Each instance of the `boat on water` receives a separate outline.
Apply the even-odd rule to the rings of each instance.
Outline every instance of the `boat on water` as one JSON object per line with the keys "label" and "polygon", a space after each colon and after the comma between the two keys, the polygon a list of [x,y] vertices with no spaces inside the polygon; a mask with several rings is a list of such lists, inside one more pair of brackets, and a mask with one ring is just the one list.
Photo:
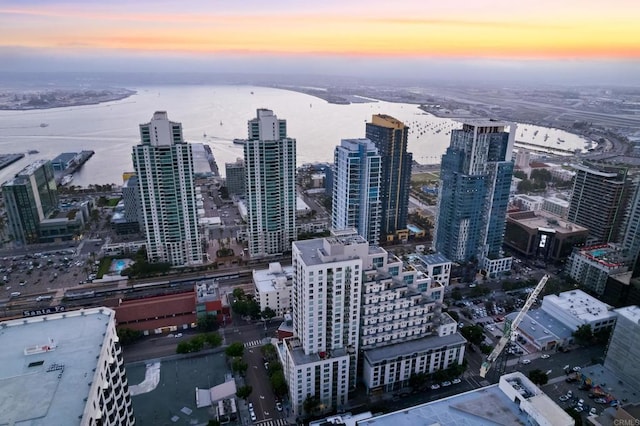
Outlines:
{"label": "boat on water", "polygon": [[47,123],[40,123],[40,127],[43,128],[47,127],[50,125]]}
{"label": "boat on water", "polygon": [[28,154],[37,154],[40,152],[37,150],[28,150]]}
{"label": "boat on water", "polygon": [[74,176],[72,175],[74,174],[68,174],[63,177],[60,183],[62,186],[66,185],[72,182]]}
{"label": "boat on water", "polygon": [[244,145],[246,142],[246,140],[244,139],[233,139],[233,143],[239,145]]}
{"label": "boat on water", "polygon": [[207,137],[206,133],[203,133],[203,138],[206,138]]}

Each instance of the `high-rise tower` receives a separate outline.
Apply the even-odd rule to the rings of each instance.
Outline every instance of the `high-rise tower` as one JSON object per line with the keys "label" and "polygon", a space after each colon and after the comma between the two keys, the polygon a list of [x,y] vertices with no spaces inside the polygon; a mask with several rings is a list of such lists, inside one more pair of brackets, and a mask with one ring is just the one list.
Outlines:
{"label": "high-rise tower", "polygon": [[398,120],[388,115],[379,114],[372,117],[372,122],[366,124],[366,138],[372,141],[377,148],[382,159],[382,167],[380,192],[381,210],[381,227],[380,232],[384,239],[391,240],[398,238],[403,239],[407,237],[407,220],[412,161],[412,154],[407,152],[408,127]]}
{"label": "high-rise tower", "polygon": [[262,257],[279,254],[291,250],[291,243],[296,237],[296,187],[295,183],[296,163],[296,141],[286,136],[286,120],[279,120],[269,109],[257,109],[257,117],[248,122],[248,139],[244,146],[244,153],[246,180],[246,199],[248,215],[248,225],[249,253],[251,257]]}
{"label": "high-rise tower", "polygon": [[295,337],[287,340],[282,354],[283,368],[290,392],[292,408],[296,415],[302,414],[304,400],[309,396],[315,396],[327,407],[339,408],[346,404],[349,390],[355,388],[358,352],[360,305],[363,266],[367,259],[369,245],[364,238],[351,231],[336,231],[332,237],[293,242],[292,249],[293,283],[292,302],[293,333]]}
{"label": "high-rise tower", "polygon": [[572,166],[576,173],[568,215],[568,220],[589,229],[589,243],[598,243],[617,242],[625,217],[627,202],[629,196],[630,182],[628,178],[628,169],[624,167],[586,162]]}
{"label": "high-rise tower", "polygon": [[58,194],[52,166],[50,160],[38,160],[22,170],[13,178],[2,185],[3,197],[7,213],[10,232],[17,243],[28,244],[38,243],[40,238],[40,222],[45,219],[58,208]]}
{"label": "high-rise tower", "polygon": [[506,212],[513,169],[511,158],[515,131],[512,126],[511,134],[505,131],[506,124],[491,120],[474,120],[464,122],[462,129],[452,131],[451,142],[442,158],[439,195],[438,200],[438,216],[436,221],[434,241],[435,249],[454,261],[466,261],[478,259],[489,274],[510,269],[510,258],[502,259],[501,248],[504,236]]}
{"label": "high-rise tower", "polygon": [[138,180],[142,221],[146,236],[148,260],[152,262],[167,262],[175,266],[201,264],[203,260],[202,247],[199,234],[193,162],[191,147],[183,138],[181,124],[169,120],[166,112],[155,112],[150,122],[140,125],[141,143],[133,147],[133,164]]}
{"label": "high-rise tower", "polygon": [[378,245],[380,234],[380,217],[381,211],[380,202],[381,158],[375,145],[367,139],[345,139],[334,150],[334,177],[332,211],[332,229],[342,229],[353,228],[372,245]]}

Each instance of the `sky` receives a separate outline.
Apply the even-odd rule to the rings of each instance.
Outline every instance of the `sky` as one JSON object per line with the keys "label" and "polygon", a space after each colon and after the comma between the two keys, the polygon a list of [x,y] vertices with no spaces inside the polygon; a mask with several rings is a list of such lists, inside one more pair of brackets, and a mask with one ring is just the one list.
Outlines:
{"label": "sky", "polygon": [[134,0],[95,1],[91,0],[0,0],[0,60],[0,71],[65,70],[147,71],[152,70],[178,71],[200,69],[204,71],[249,72],[253,70],[280,73],[384,74],[411,77],[448,74],[460,65],[470,75],[477,73],[504,75],[521,73],[527,75],[545,74],[556,70],[569,79],[574,71],[578,79],[590,75],[605,77],[613,81],[640,79],[640,0],[547,0],[527,1],[499,0],[324,0],[320,2],[301,0]]}

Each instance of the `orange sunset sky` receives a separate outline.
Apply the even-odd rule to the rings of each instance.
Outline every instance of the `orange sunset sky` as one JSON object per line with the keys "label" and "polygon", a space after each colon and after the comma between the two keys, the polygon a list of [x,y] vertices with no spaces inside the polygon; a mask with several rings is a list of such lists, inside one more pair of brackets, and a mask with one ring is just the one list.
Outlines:
{"label": "orange sunset sky", "polygon": [[351,0],[314,2],[302,0],[254,0],[216,1],[212,0],[60,1],[0,1],[0,55],[33,54],[54,58],[58,56],[78,59],[107,55],[132,55],[172,57],[211,57],[217,55],[236,57],[255,57],[277,55],[281,57],[396,58],[450,58],[506,60],[561,60],[640,61],[640,0],[539,0],[535,1],[491,0]]}

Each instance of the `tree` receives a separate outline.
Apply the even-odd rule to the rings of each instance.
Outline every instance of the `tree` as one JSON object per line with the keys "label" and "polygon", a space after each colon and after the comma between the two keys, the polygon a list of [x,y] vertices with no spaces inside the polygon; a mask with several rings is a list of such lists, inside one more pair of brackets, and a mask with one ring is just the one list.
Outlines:
{"label": "tree", "polygon": [[447,371],[445,370],[438,370],[433,373],[433,380],[439,382],[446,380],[448,377]]}
{"label": "tree", "polygon": [[217,333],[209,333],[205,335],[205,337],[207,344],[213,348],[213,347],[217,347],[221,345],[223,340],[221,336]]}
{"label": "tree", "polygon": [[487,355],[491,353],[492,350],[493,352],[494,347],[491,345],[487,345],[483,343],[480,344],[480,349],[483,354]]}
{"label": "tree", "polygon": [[287,384],[282,370],[280,370],[271,375],[270,381],[274,394],[279,397],[282,397],[287,394],[288,390]]}
{"label": "tree", "polygon": [[190,353],[191,351],[191,346],[189,342],[187,341],[183,341],[177,344],[176,353],[181,354]]}
{"label": "tree", "polygon": [[459,322],[459,316],[458,312],[454,311],[447,311],[447,312],[451,317],[454,321]]}
{"label": "tree", "polygon": [[306,399],[303,402],[303,408],[305,413],[313,415],[319,411],[322,404],[322,403],[319,397],[315,395],[308,395]]}
{"label": "tree", "polygon": [[270,377],[277,373],[277,372],[281,372],[283,369],[281,363],[277,361],[271,361],[269,365],[268,374]]}
{"label": "tree", "polygon": [[239,342],[234,342],[226,348],[225,353],[228,357],[240,357],[242,356],[244,351],[244,347],[243,343]]}
{"label": "tree", "polygon": [[246,299],[246,295],[243,289],[239,288],[235,288],[232,293],[235,299],[239,301],[241,300],[245,300]]}
{"label": "tree", "polygon": [[414,389],[418,389],[422,387],[426,382],[428,376],[424,373],[416,373],[412,375],[411,375],[409,379],[409,386],[413,388]]}
{"label": "tree", "polygon": [[548,378],[547,374],[539,369],[535,369],[535,370],[530,371],[528,375],[529,378],[534,384],[542,386],[547,384],[548,380]]}
{"label": "tree", "polygon": [[571,335],[581,344],[587,344],[592,342],[593,336],[592,330],[590,324],[583,324],[576,329]]}
{"label": "tree", "polygon": [[593,334],[593,338],[595,343],[601,345],[605,344],[608,342],[613,329],[612,327],[608,327],[606,328],[602,328]]}
{"label": "tree", "polygon": [[138,330],[134,330],[129,328],[117,328],[117,334],[120,340],[120,343],[124,346],[135,342],[143,337],[143,332]]}
{"label": "tree", "polygon": [[514,170],[513,173],[513,177],[524,180],[525,179],[527,179],[527,176],[525,172],[521,170]]}
{"label": "tree", "polygon": [[484,340],[483,331],[482,327],[477,325],[469,325],[461,328],[460,332],[467,340],[473,344],[478,345]]}
{"label": "tree", "polygon": [[269,320],[276,316],[276,312],[271,308],[270,307],[266,307],[261,313],[261,317],[267,320]]}
{"label": "tree", "polygon": [[218,324],[216,316],[211,314],[208,314],[197,317],[197,326],[198,330],[205,332],[216,330],[218,329]]}
{"label": "tree", "polygon": [[248,369],[248,364],[238,357],[237,357],[235,358],[234,358],[231,366],[232,370],[233,371],[240,374],[240,375],[244,375],[245,374],[247,369]]}
{"label": "tree", "polygon": [[270,343],[266,344],[261,347],[261,351],[263,355],[267,361],[272,361],[277,359],[277,353],[276,349],[274,345]]}
{"label": "tree", "polygon": [[236,394],[237,397],[245,400],[249,397],[252,392],[252,386],[248,385],[245,385],[238,388]]}

